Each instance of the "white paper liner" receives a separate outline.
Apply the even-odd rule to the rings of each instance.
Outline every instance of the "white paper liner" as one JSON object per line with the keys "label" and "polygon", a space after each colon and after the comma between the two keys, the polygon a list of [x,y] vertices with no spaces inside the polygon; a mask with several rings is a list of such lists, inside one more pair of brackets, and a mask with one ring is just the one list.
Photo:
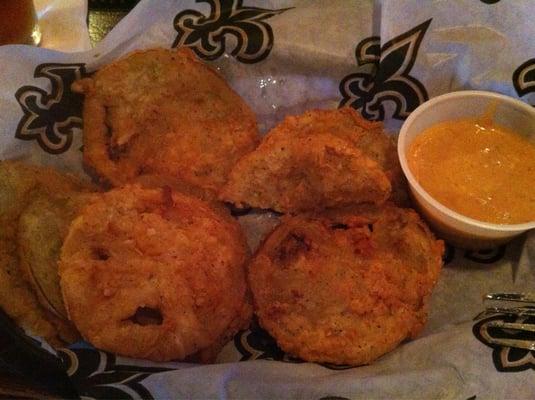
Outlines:
{"label": "white paper liner", "polygon": [[[492,90],[533,102],[535,86],[530,80],[531,60],[535,54],[533,4],[530,0],[487,2],[472,0],[442,1],[413,0],[395,1],[229,1],[233,8],[256,7],[271,10],[286,10],[264,19],[273,35],[272,48],[263,60],[255,63],[240,62],[232,52],[238,44],[235,36],[226,35],[225,53],[211,63],[245,99],[257,114],[261,130],[265,132],[288,114],[297,114],[311,108],[336,108],[344,97],[341,82],[352,74],[372,74],[374,63],[358,64],[358,44],[371,36],[379,36],[382,53],[379,69],[384,71],[393,65],[383,61],[395,51],[401,56],[396,72],[383,81],[375,76],[374,85],[361,87],[375,93],[366,103],[371,113],[384,106],[385,126],[394,131],[402,123],[392,115],[407,108],[410,95],[400,92],[384,100],[387,80],[405,78],[418,90],[418,82],[425,88],[425,98],[456,90],[469,89]],[[533,398],[535,387],[533,383],[534,353],[529,351],[508,360],[507,349],[492,348],[482,342],[473,331],[475,323],[472,319],[483,309],[482,296],[491,291],[534,291],[535,233],[531,233],[489,253],[471,254],[457,248],[445,267],[431,300],[429,321],[421,338],[402,345],[370,366],[338,370],[314,364],[266,361],[232,362],[244,357],[232,342],[223,350],[217,365],[199,366],[154,374],[142,379],[142,385],[154,398],[324,398],[437,398],[460,399],[473,398]],[[33,78],[37,66],[44,63],[84,63],[88,73],[135,49],[172,46],[178,36],[172,20],[181,11],[208,16],[213,8],[209,2],[144,0],[95,48],[81,53],[63,53],[22,46],[7,46],[0,48],[2,79],[0,89],[0,159],[16,158],[81,173],[81,129],[72,128],[72,142],[67,151],[55,154],[45,151],[38,141],[17,130],[24,113],[14,94],[25,85],[36,86],[51,94],[53,86],[49,78]],[[254,214],[239,218],[253,248],[277,221],[272,216]],[[404,39],[412,47],[420,40],[418,52],[402,51],[400,44]],[[128,385],[128,396],[140,395]],[[17,140],[16,134],[24,136],[29,140]],[[405,35],[420,26],[413,36]]]}

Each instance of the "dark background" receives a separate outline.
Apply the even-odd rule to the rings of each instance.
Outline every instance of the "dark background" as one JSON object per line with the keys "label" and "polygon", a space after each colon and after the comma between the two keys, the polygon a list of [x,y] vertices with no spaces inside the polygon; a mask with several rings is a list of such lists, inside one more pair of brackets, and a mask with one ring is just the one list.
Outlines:
{"label": "dark background", "polygon": [[[24,335],[9,319],[2,311],[0,318],[0,399],[60,399],[73,397],[70,390],[62,384],[62,378],[63,371],[57,371],[54,362],[45,357],[45,359],[39,359],[39,352],[32,352],[32,346],[25,342]],[[87,19],[92,46],[101,40],[140,0],[88,0],[88,15]]]}
{"label": "dark background", "polygon": [[92,45],[94,45],[98,42],[126,15],[140,0],[89,0],[88,3],[89,8],[88,17],[88,24],[90,37]]}

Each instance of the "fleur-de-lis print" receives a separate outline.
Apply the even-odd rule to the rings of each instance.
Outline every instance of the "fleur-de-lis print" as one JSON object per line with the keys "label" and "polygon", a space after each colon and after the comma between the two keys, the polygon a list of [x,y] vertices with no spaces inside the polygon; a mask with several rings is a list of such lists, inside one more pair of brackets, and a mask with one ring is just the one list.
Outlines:
{"label": "fleur-de-lis print", "polygon": [[49,92],[35,86],[24,86],[17,90],[15,97],[22,109],[23,115],[16,129],[15,137],[22,140],[36,140],[43,150],[52,154],[59,154],[68,150],[72,142],[74,129],[82,127],[82,96],[71,91],[70,86],[76,80],[88,75],[83,64],[52,64],[48,63],[37,66],[34,73],[34,78],[45,78],[49,80],[51,85]]}
{"label": "fleur-de-lis print", "polygon": [[381,53],[380,41],[380,37],[376,36],[372,36],[363,40],[358,44],[356,48],[355,55],[357,62],[359,66],[367,64],[373,64],[377,67],[379,64]]}
{"label": "fleur-de-lis print", "polygon": [[465,251],[464,257],[470,260],[478,263],[487,264],[491,264],[496,262],[500,260],[505,256],[506,250],[506,245],[501,246],[490,249],[475,251]]}
{"label": "fleur-de-lis print", "polygon": [[491,322],[498,321],[508,323],[518,323],[535,324],[535,317],[531,316],[527,317],[523,317],[499,314],[481,320],[473,326],[473,333],[478,340],[493,349],[492,356],[494,365],[497,370],[501,372],[516,372],[531,369],[535,369],[535,351],[531,350],[516,348],[495,344],[492,339],[503,339],[530,340],[533,339],[529,332],[522,332],[514,331],[509,329],[493,327]]}
{"label": "fleur-de-lis print", "polygon": [[234,344],[236,348],[241,355],[240,361],[263,359],[279,361],[284,361],[294,363],[300,363],[304,362],[297,358],[286,355],[278,346],[275,340],[265,331],[260,327],[256,321],[253,321],[250,330],[240,331],[234,338]]}
{"label": "fleur-de-lis print", "polygon": [[207,16],[196,10],[185,10],[176,15],[174,22],[174,26],[178,34],[174,42],[173,47],[187,46],[193,49],[198,57],[207,60],[214,60],[218,58],[226,51],[226,39],[231,36],[236,40],[236,45],[229,53],[239,61],[245,63],[255,63],[267,58],[273,46],[274,40],[272,27],[264,21],[289,9],[272,10],[255,7],[244,7],[241,0],[197,0],[197,2],[204,2],[209,4],[211,8],[211,13]]}
{"label": "fleur-de-lis print", "polygon": [[72,382],[83,399],[102,399],[106,398],[129,399],[151,399],[155,398],[141,382],[151,374],[170,370],[170,368],[165,368],[135,365],[135,366],[118,364],[115,355],[89,348],[80,348],[78,349],[60,349],[58,353]]}
{"label": "fleur-de-lis print", "polygon": [[342,95],[340,106],[349,105],[360,111],[365,118],[372,120],[383,120],[385,116],[385,102],[391,101],[396,105],[392,117],[398,119],[404,119],[418,106],[428,99],[428,94],[423,84],[410,74],[411,70],[415,63],[419,48],[426,31],[431,23],[431,18],[423,23],[380,46],[380,38],[375,36],[364,39],[356,47],[356,60],[359,67],[373,64],[374,68],[369,72],[369,67],[361,68],[358,72],[348,75],[341,81],[339,89]]}
{"label": "fleur-de-lis print", "polygon": [[535,92],[535,58],[533,58],[528,60],[522,64],[514,71],[512,79],[515,89],[519,96],[523,96],[531,92]]}
{"label": "fleur-de-lis print", "polygon": [[[286,353],[278,346],[276,341],[269,333],[262,329],[256,320],[251,325],[250,329],[238,333],[234,338],[234,345],[236,349],[241,355],[240,361],[261,359],[279,361],[291,363],[304,363],[305,361]],[[319,365],[332,370],[344,370],[356,367],[348,365],[339,365],[328,363],[320,363]]]}

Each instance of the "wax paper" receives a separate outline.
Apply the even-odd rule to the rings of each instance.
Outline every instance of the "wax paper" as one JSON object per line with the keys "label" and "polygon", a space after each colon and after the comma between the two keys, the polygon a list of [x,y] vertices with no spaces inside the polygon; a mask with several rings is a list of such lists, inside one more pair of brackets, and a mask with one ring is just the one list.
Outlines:
{"label": "wax paper", "polygon": [[40,46],[46,48],[68,52],[85,51],[90,49],[89,33],[86,22],[87,12],[87,0],[34,0],[39,25],[42,35]]}
{"label": "wax paper", "polygon": [[[508,0],[260,1],[249,0],[143,1],[94,49],[73,54],[23,46],[0,47],[1,71],[0,98],[0,159],[18,158],[83,174],[81,140],[82,132],[81,99],[69,91],[71,83],[132,50],[155,47],[190,46],[200,58],[212,65],[247,102],[257,114],[261,132],[265,132],[286,116],[314,108],[355,107],[369,119],[383,120],[390,133],[394,135],[410,112],[428,99],[447,92],[466,89],[492,90],[535,104],[535,31],[532,0]],[[530,232],[501,247],[475,253],[447,246],[442,274],[431,300],[428,325],[418,339],[406,342],[371,365],[355,368],[303,362],[283,353],[270,336],[255,325],[235,337],[220,354],[216,364],[156,363],[128,359],[96,350],[84,342],[58,352],[79,392],[88,398],[181,398],[350,399],[409,398],[474,399],[535,398],[535,352],[490,344],[495,332],[486,325],[491,318],[505,319],[503,314],[474,319],[484,308],[482,298],[485,293],[496,291],[526,292],[535,290],[535,234]],[[255,212],[239,217],[252,249],[277,223],[277,215]],[[512,338],[520,335],[512,330],[498,333]]]}

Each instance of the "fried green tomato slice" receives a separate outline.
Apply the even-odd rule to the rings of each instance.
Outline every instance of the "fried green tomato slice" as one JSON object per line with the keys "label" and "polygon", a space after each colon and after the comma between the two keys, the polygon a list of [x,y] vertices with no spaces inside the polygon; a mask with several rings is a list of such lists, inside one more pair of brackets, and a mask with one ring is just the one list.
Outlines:
{"label": "fried green tomato slice", "polygon": [[103,181],[115,187],[134,180],[142,174],[165,175],[202,189],[216,192],[226,181],[231,168],[240,157],[254,149],[258,140],[256,117],[240,96],[212,69],[198,60],[189,48],[180,49],[155,49],[133,52],[97,71],[92,77],[75,82],[72,89],[85,95],[83,114],[84,124],[84,161],[89,170]]}
{"label": "fried green tomato slice", "polygon": [[68,314],[84,338],[100,349],[131,357],[160,361],[182,359],[206,349],[220,348],[223,341],[248,325],[250,313],[245,312],[247,299],[245,264],[248,259],[248,248],[238,223],[227,214],[198,199],[172,191],[169,187],[158,189],[144,188],[138,185],[127,185],[102,195],[85,208],[72,223],[61,251],[60,266],[60,284]]}
{"label": "fried green tomato slice", "polygon": [[381,209],[370,206],[344,211],[336,211],[320,215],[303,215],[286,218],[271,234],[257,253],[250,265],[248,278],[253,295],[255,312],[261,325],[272,335],[283,350],[308,361],[356,365],[368,364],[393,349],[405,339],[415,337],[422,329],[426,321],[428,299],[438,278],[442,263],[443,243],[436,240],[414,211],[388,205]]}
{"label": "fried green tomato slice", "polygon": [[79,192],[55,193],[47,193],[43,191],[38,191],[20,216],[18,230],[18,247],[20,264],[23,272],[31,284],[41,304],[58,317],[68,320],[64,306],[59,283],[58,264],[61,247],[66,236],[71,222],[90,200],[93,194]]}
{"label": "fried green tomato slice", "polygon": [[[74,341],[77,336],[76,332],[68,322],[49,312],[39,301],[30,283],[27,275],[19,262],[17,241],[20,216],[38,192],[44,195],[67,195],[76,191],[89,190],[87,185],[73,176],[61,174],[50,168],[34,166],[15,161],[0,161],[0,224],[2,228],[0,232],[0,306],[17,324],[34,335],[41,336],[51,344],[56,346]],[[28,245],[35,246],[36,242]]]}
{"label": "fried green tomato slice", "polygon": [[[265,208],[272,208],[278,211],[301,211],[311,206],[300,202],[310,202],[309,193],[303,199],[296,199],[294,204],[284,205],[289,209],[281,210],[281,203],[285,202],[286,193],[275,188],[278,182],[273,179],[284,179],[279,175],[268,174],[278,167],[278,163],[282,153],[282,143],[294,142],[303,146],[297,153],[308,152],[304,139],[308,137],[331,135],[346,142],[346,146],[358,151],[365,157],[375,162],[374,169],[383,173],[380,179],[370,180],[366,179],[364,183],[369,187],[374,186],[373,190],[376,195],[372,197],[366,195],[366,189],[351,194],[351,200],[346,199],[343,205],[367,202],[381,203],[385,196],[377,196],[378,192],[386,190],[385,179],[389,182],[388,195],[391,201],[404,206],[408,204],[408,199],[405,179],[398,161],[397,151],[392,138],[385,133],[380,123],[367,121],[352,108],[342,108],[334,110],[311,110],[297,116],[289,116],[281,123],[271,130],[257,150],[241,159],[232,171],[228,183],[221,191],[220,197],[224,200],[239,204]],[[294,186],[300,183],[297,179],[300,175],[293,170],[301,170],[302,177],[311,171],[303,171],[304,167],[294,164],[288,172],[294,180],[287,186]],[[258,186],[274,188],[268,197],[259,192]],[[355,180],[362,176],[362,171],[344,171],[355,175]],[[320,201],[326,200],[322,198],[317,200],[316,208],[322,207]],[[322,187],[311,181],[318,191],[322,191]],[[274,166],[262,166],[261,162],[274,164]],[[328,198],[325,207],[332,206]],[[340,202],[335,201],[335,206],[340,206]]]}
{"label": "fried green tomato slice", "polygon": [[390,200],[398,205],[408,206],[407,184],[399,162],[396,146],[392,136],[385,133],[382,123],[368,121],[358,112],[350,107],[343,107],[338,109],[328,110],[317,109],[308,111],[298,116],[289,116],[278,126],[270,132],[269,136],[276,137],[289,135],[302,137],[322,133],[329,133],[349,142],[378,164],[388,177],[392,187],[392,192]]}
{"label": "fried green tomato slice", "polygon": [[219,199],[235,204],[238,207],[254,207],[292,213],[335,207],[341,207],[364,202],[382,203],[390,196],[391,186],[388,178],[377,163],[346,141],[327,133],[320,133],[308,136],[286,136],[268,137],[256,150],[242,158],[231,172],[228,184],[220,192]]}

